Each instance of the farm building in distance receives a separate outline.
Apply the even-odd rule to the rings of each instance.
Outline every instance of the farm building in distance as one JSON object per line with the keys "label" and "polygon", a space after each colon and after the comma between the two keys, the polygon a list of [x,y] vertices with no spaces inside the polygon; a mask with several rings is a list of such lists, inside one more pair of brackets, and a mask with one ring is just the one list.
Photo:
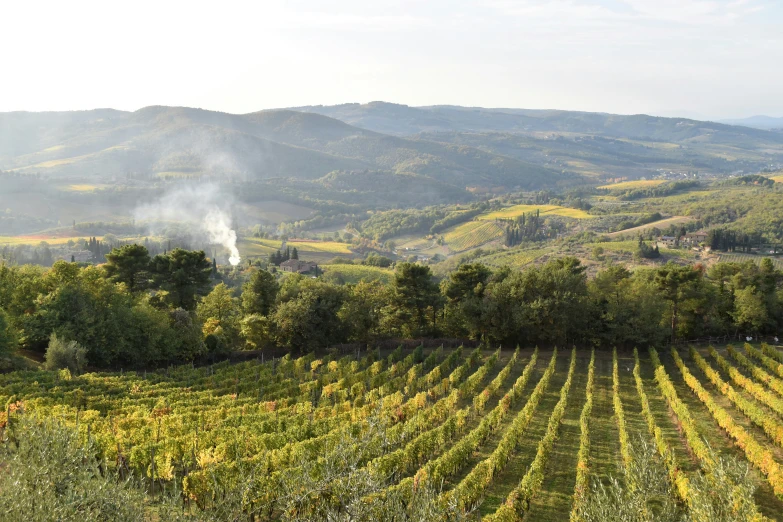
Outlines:
{"label": "farm building in distance", "polygon": [[280,269],[286,272],[305,274],[317,269],[317,264],[311,262],[303,261],[296,259],[290,259],[285,261],[280,264]]}
{"label": "farm building in distance", "polygon": [[697,246],[707,240],[707,232],[699,231],[700,232],[689,233],[682,237],[680,241],[684,244],[690,246]]}

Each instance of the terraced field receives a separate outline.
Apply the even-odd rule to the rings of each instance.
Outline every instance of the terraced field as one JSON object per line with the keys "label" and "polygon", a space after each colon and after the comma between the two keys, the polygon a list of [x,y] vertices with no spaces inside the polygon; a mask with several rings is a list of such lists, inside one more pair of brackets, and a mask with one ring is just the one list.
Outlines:
{"label": "terraced field", "polygon": [[[119,463],[152,481],[180,483],[188,497],[207,509],[215,501],[215,486],[240,481],[254,465],[264,470],[248,509],[274,518],[284,496],[277,486],[287,473],[346,437],[367,431],[361,466],[389,480],[378,496],[397,492],[407,499],[424,477],[444,486],[438,495],[483,520],[574,521],[581,504],[590,500],[590,483],[620,476],[633,461],[628,442],[643,438],[653,444],[672,480],[674,500],[686,507],[694,490],[687,479],[709,467],[716,455],[732,455],[750,463],[752,481],[759,487],[753,500],[761,514],[775,521],[783,518],[783,353],[771,345],[744,346],[644,353],[564,350],[473,351],[417,350],[406,354],[399,349],[383,357],[374,352],[359,359],[308,356],[234,364],[223,363],[202,368],[180,367],[157,373],[96,373],[73,377],[51,372],[20,372],[0,376],[1,427],[23,415],[56,417],[96,442],[109,463]],[[382,440],[374,441],[370,426],[380,418],[385,423]]]}
{"label": "terraced field", "polygon": [[504,228],[499,224],[495,222],[470,221],[452,228],[444,234],[444,239],[450,249],[454,252],[461,252],[481,246],[492,241],[498,240],[504,236]]}

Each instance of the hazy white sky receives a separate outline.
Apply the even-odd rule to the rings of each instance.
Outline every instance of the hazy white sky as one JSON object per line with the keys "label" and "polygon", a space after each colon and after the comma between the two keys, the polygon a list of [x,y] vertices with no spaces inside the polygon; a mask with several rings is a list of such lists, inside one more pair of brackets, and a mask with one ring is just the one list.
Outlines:
{"label": "hazy white sky", "polygon": [[65,110],[104,107],[131,110],[154,104],[191,106],[238,113],[276,107],[382,100],[413,105],[452,104],[492,107],[552,108],[717,118],[764,114],[783,117],[783,0],[320,0],[259,0],[254,2],[102,1],[0,1],[0,110]]}

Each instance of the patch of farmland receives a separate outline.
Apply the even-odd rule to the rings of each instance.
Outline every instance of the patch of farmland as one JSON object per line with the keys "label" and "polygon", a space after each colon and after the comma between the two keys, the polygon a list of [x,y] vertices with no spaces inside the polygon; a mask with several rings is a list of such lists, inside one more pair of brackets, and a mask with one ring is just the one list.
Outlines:
{"label": "patch of farmland", "polygon": [[444,240],[452,251],[457,252],[462,252],[502,238],[505,232],[504,228],[499,224],[493,221],[489,222],[479,221],[471,221],[457,226],[448,231],[444,235]]}

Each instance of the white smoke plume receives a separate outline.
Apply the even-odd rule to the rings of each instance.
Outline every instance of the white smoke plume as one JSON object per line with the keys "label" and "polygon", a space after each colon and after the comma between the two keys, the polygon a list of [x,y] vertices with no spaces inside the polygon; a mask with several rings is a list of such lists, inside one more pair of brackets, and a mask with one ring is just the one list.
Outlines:
{"label": "white smoke plume", "polygon": [[222,245],[230,252],[229,262],[233,266],[239,265],[241,259],[236,245],[237,241],[237,234],[230,226],[227,214],[215,208],[207,213],[202,224],[209,235],[210,242]]}
{"label": "white smoke plume", "polygon": [[237,247],[237,233],[231,226],[231,214],[230,210],[232,199],[217,184],[200,184],[202,185],[180,187],[167,192],[157,201],[139,206],[134,212],[134,218],[137,224],[147,224],[153,234],[167,224],[178,223],[187,225],[191,233],[196,237],[211,244],[223,246],[229,255],[229,263],[234,266],[238,265],[241,259]]}

